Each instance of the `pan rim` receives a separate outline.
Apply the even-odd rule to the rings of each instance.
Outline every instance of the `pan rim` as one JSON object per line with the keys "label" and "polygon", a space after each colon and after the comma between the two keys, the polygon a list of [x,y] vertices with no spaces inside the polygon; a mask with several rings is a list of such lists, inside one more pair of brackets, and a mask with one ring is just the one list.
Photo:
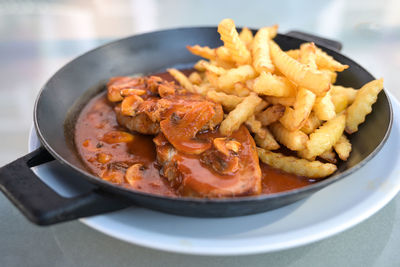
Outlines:
{"label": "pan rim", "polygon": [[[39,91],[35,101],[33,115],[35,129],[41,143],[45,148],[58,162],[71,168],[81,174],[85,176],[86,180],[105,189],[112,189],[113,192],[118,192],[122,198],[126,194],[131,194],[163,200],[185,202],[199,204],[206,204],[239,203],[266,201],[270,199],[282,198],[287,196],[316,191],[349,175],[359,169],[372,159],[382,148],[386,142],[392,130],[393,118],[393,108],[389,97],[385,90],[382,90],[383,94],[387,100],[389,111],[389,123],[384,136],[377,147],[366,157],[354,166],[339,174],[333,175],[315,183],[299,188],[282,192],[262,195],[241,197],[225,198],[208,198],[178,197],[174,197],[152,194],[126,188],[107,182],[67,161],[60,155],[51,146],[46,140],[39,126],[37,112],[38,106],[41,96],[48,86],[49,83],[56,75],[82,57],[90,53],[122,41],[141,36],[149,35],[171,31],[182,30],[216,30],[216,26],[203,26],[199,27],[182,27],[166,29],[138,34],[118,39],[99,46],[85,52],[74,58],[59,69],[49,78]],[[322,45],[318,45],[326,51],[339,54],[351,62],[374,79],[375,77],[363,67],[347,56],[339,52],[333,50]],[[278,36],[295,39],[301,41],[308,42],[303,39],[282,34],[278,34]]]}

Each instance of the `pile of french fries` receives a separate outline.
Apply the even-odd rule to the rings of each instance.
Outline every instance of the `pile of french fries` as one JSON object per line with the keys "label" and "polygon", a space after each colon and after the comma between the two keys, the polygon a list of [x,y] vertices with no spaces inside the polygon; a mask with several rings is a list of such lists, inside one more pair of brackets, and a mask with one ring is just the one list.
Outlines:
{"label": "pile of french fries", "polygon": [[[351,134],[357,131],[359,125],[365,121],[366,115],[370,113],[379,93],[383,88],[383,79],[371,81],[358,90],[334,84],[336,80],[337,73],[347,69],[349,65],[343,65],[312,43],[303,43],[299,49],[284,51],[273,40],[277,33],[278,26],[264,27],[258,30],[255,35],[247,28],[243,28],[239,34],[232,19],[223,19],[217,28],[224,45],[216,48],[202,47],[198,45],[186,47],[190,52],[203,58],[194,65],[196,71],[187,76],[175,69],[168,69],[169,73],[184,87],[191,92],[201,94],[222,105],[226,114],[218,130],[227,137],[244,123],[253,134],[260,160],[269,165],[289,173],[316,179],[331,175],[337,168],[337,156],[344,161],[349,157],[352,147],[345,133]],[[297,156],[289,156],[273,151],[279,149],[282,145],[293,151]]]}

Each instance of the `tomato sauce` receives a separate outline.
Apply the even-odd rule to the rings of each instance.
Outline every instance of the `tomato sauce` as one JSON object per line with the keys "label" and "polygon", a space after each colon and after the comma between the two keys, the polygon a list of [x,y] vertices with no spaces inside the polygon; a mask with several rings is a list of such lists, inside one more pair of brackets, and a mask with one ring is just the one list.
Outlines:
{"label": "tomato sauce", "polygon": [[[112,105],[107,99],[105,94],[100,94],[92,99],[81,112],[77,121],[75,135],[75,142],[78,153],[85,164],[93,174],[111,182],[118,184],[124,187],[149,193],[170,196],[178,196],[179,194],[170,186],[165,178],[161,176],[159,171],[160,167],[157,163],[156,158],[156,151],[152,135],[132,134],[133,138],[128,142],[115,142],[105,141],[105,136],[113,131],[127,131],[117,123],[115,112]],[[315,181],[304,177],[301,177],[283,172],[270,167],[265,164],[261,163],[262,177],[262,194],[268,194],[280,192],[298,188],[309,185]],[[138,181],[133,185],[126,182],[118,173],[123,174],[129,166],[138,163],[145,165],[144,178]],[[104,175],[111,171],[116,171],[117,175]],[[196,163],[199,167],[201,173],[200,164],[196,159]],[[214,175],[211,171],[206,175]]]}

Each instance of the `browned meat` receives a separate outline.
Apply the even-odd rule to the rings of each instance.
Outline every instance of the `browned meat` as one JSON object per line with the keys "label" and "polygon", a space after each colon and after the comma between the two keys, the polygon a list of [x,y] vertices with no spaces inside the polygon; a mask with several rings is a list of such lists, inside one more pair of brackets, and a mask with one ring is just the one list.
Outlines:
{"label": "browned meat", "polygon": [[[160,122],[167,120],[176,121],[182,119],[196,107],[201,107],[206,114],[202,118],[202,126],[195,132],[215,128],[223,120],[223,111],[221,105],[205,99],[203,96],[189,93],[181,87],[172,82],[165,81],[157,77],[151,77],[137,78],[121,77],[113,78],[108,84],[108,99],[113,102],[123,101],[116,105],[115,109],[117,116],[118,123],[132,131],[135,131],[144,134],[158,134],[160,131]],[[206,112],[203,107],[208,107]]]}
{"label": "browned meat", "polygon": [[159,122],[155,122],[151,121],[149,117],[144,113],[138,114],[134,116],[127,116],[122,114],[121,111],[119,104],[115,109],[118,123],[123,126],[132,131],[138,132],[144,134],[154,135],[158,133],[160,129],[159,124]]}
{"label": "browned meat", "polygon": [[118,123],[130,130],[144,134],[159,134],[153,140],[156,146],[157,160],[161,167],[160,172],[162,176],[166,178],[171,186],[184,196],[208,197],[227,197],[253,195],[261,193],[261,172],[254,142],[246,127],[242,126],[230,136],[225,137],[220,134],[217,128],[223,118],[222,106],[204,98],[200,95],[189,93],[181,87],[156,77],[132,78],[121,77],[110,81],[108,85],[108,100],[115,102],[123,101],[115,106]]}
{"label": "browned meat", "polygon": [[199,139],[212,144],[211,148],[199,155],[189,155],[178,150],[171,145],[161,132],[154,140],[157,150],[157,160],[161,166],[161,174],[169,181],[170,185],[177,189],[183,196],[210,197],[226,197],[241,196],[257,194],[261,193],[261,172],[254,142],[246,127],[242,126],[240,129],[227,138],[220,136],[217,131],[202,135],[198,135]]}

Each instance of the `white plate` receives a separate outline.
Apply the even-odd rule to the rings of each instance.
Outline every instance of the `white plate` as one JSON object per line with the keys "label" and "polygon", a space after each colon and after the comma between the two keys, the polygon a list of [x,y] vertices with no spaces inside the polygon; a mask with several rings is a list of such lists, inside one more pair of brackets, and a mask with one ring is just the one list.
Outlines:
{"label": "white plate", "polygon": [[[392,132],[384,147],[373,159],[358,171],[342,180],[323,189],[304,200],[282,208],[260,214],[233,218],[211,219],[183,217],[166,214],[138,207],[133,207],[122,211],[81,219],[83,223],[107,235],[138,245],[161,250],[188,254],[209,255],[236,255],[251,254],[281,250],[303,245],[323,239],[345,230],[361,222],[379,210],[395,196],[400,188],[400,118],[400,103],[391,96],[394,112],[394,120]],[[60,188],[71,186],[63,184],[65,180],[60,175],[66,172],[60,171],[59,163],[55,162],[35,169],[36,173],[43,179],[58,184]],[[34,149],[40,144],[33,130],[30,139],[30,150]],[[66,195],[70,194],[65,189],[61,194]]]}

